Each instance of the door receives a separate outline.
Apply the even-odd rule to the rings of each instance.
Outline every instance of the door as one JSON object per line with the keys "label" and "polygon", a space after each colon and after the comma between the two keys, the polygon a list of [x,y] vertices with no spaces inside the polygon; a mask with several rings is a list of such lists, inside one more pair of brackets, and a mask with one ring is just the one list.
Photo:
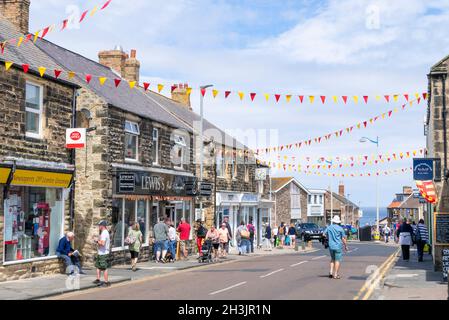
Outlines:
{"label": "door", "polygon": [[165,209],[165,217],[170,219],[171,221],[175,221],[175,207],[173,206],[166,206]]}

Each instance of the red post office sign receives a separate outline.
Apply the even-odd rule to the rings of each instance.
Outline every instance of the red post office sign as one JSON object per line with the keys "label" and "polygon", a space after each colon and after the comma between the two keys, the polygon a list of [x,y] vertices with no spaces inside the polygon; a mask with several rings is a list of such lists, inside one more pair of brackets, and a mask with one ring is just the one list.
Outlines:
{"label": "red post office sign", "polygon": [[84,128],[72,128],[66,130],[66,148],[71,149],[84,148],[86,145],[86,129]]}

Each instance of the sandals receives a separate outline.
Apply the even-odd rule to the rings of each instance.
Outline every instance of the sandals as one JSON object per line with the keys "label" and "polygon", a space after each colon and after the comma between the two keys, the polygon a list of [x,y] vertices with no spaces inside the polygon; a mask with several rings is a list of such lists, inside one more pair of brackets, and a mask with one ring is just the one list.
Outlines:
{"label": "sandals", "polygon": [[329,275],[329,279],[333,279],[333,274],[330,273]]}
{"label": "sandals", "polygon": [[333,277],[333,279],[337,279],[337,280],[341,279],[341,276],[339,275],[337,275]]}

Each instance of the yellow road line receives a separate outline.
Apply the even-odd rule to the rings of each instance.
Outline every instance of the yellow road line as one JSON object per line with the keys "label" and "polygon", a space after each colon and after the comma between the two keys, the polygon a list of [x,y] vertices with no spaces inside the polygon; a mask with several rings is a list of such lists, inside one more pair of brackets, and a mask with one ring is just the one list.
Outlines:
{"label": "yellow road line", "polygon": [[378,282],[379,281],[384,278],[386,274],[390,269],[392,265],[396,262],[396,259],[391,259],[391,260],[385,268],[379,275],[378,280],[377,278],[376,283],[373,283],[373,284],[368,290],[362,300],[369,300],[375,289]]}

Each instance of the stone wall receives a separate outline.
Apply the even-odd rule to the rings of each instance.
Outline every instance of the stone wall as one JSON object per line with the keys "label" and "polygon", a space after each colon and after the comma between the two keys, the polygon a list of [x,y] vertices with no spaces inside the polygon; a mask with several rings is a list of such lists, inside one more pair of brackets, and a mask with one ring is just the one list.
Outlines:
{"label": "stone wall", "polygon": [[29,31],[29,16],[30,0],[0,0],[0,14],[8,20],[15,25],[17,31],[22,32],[20,33],[27,34]]}
{"label": "stone wall", "polygon": [[276,203],[275,208],[275,219],[272,221],[274,226],[275,225],[279,226],[282,222],[289,225],[291,218],[291,199],[290,184],[278,191],[275,195],[275,199]]}

